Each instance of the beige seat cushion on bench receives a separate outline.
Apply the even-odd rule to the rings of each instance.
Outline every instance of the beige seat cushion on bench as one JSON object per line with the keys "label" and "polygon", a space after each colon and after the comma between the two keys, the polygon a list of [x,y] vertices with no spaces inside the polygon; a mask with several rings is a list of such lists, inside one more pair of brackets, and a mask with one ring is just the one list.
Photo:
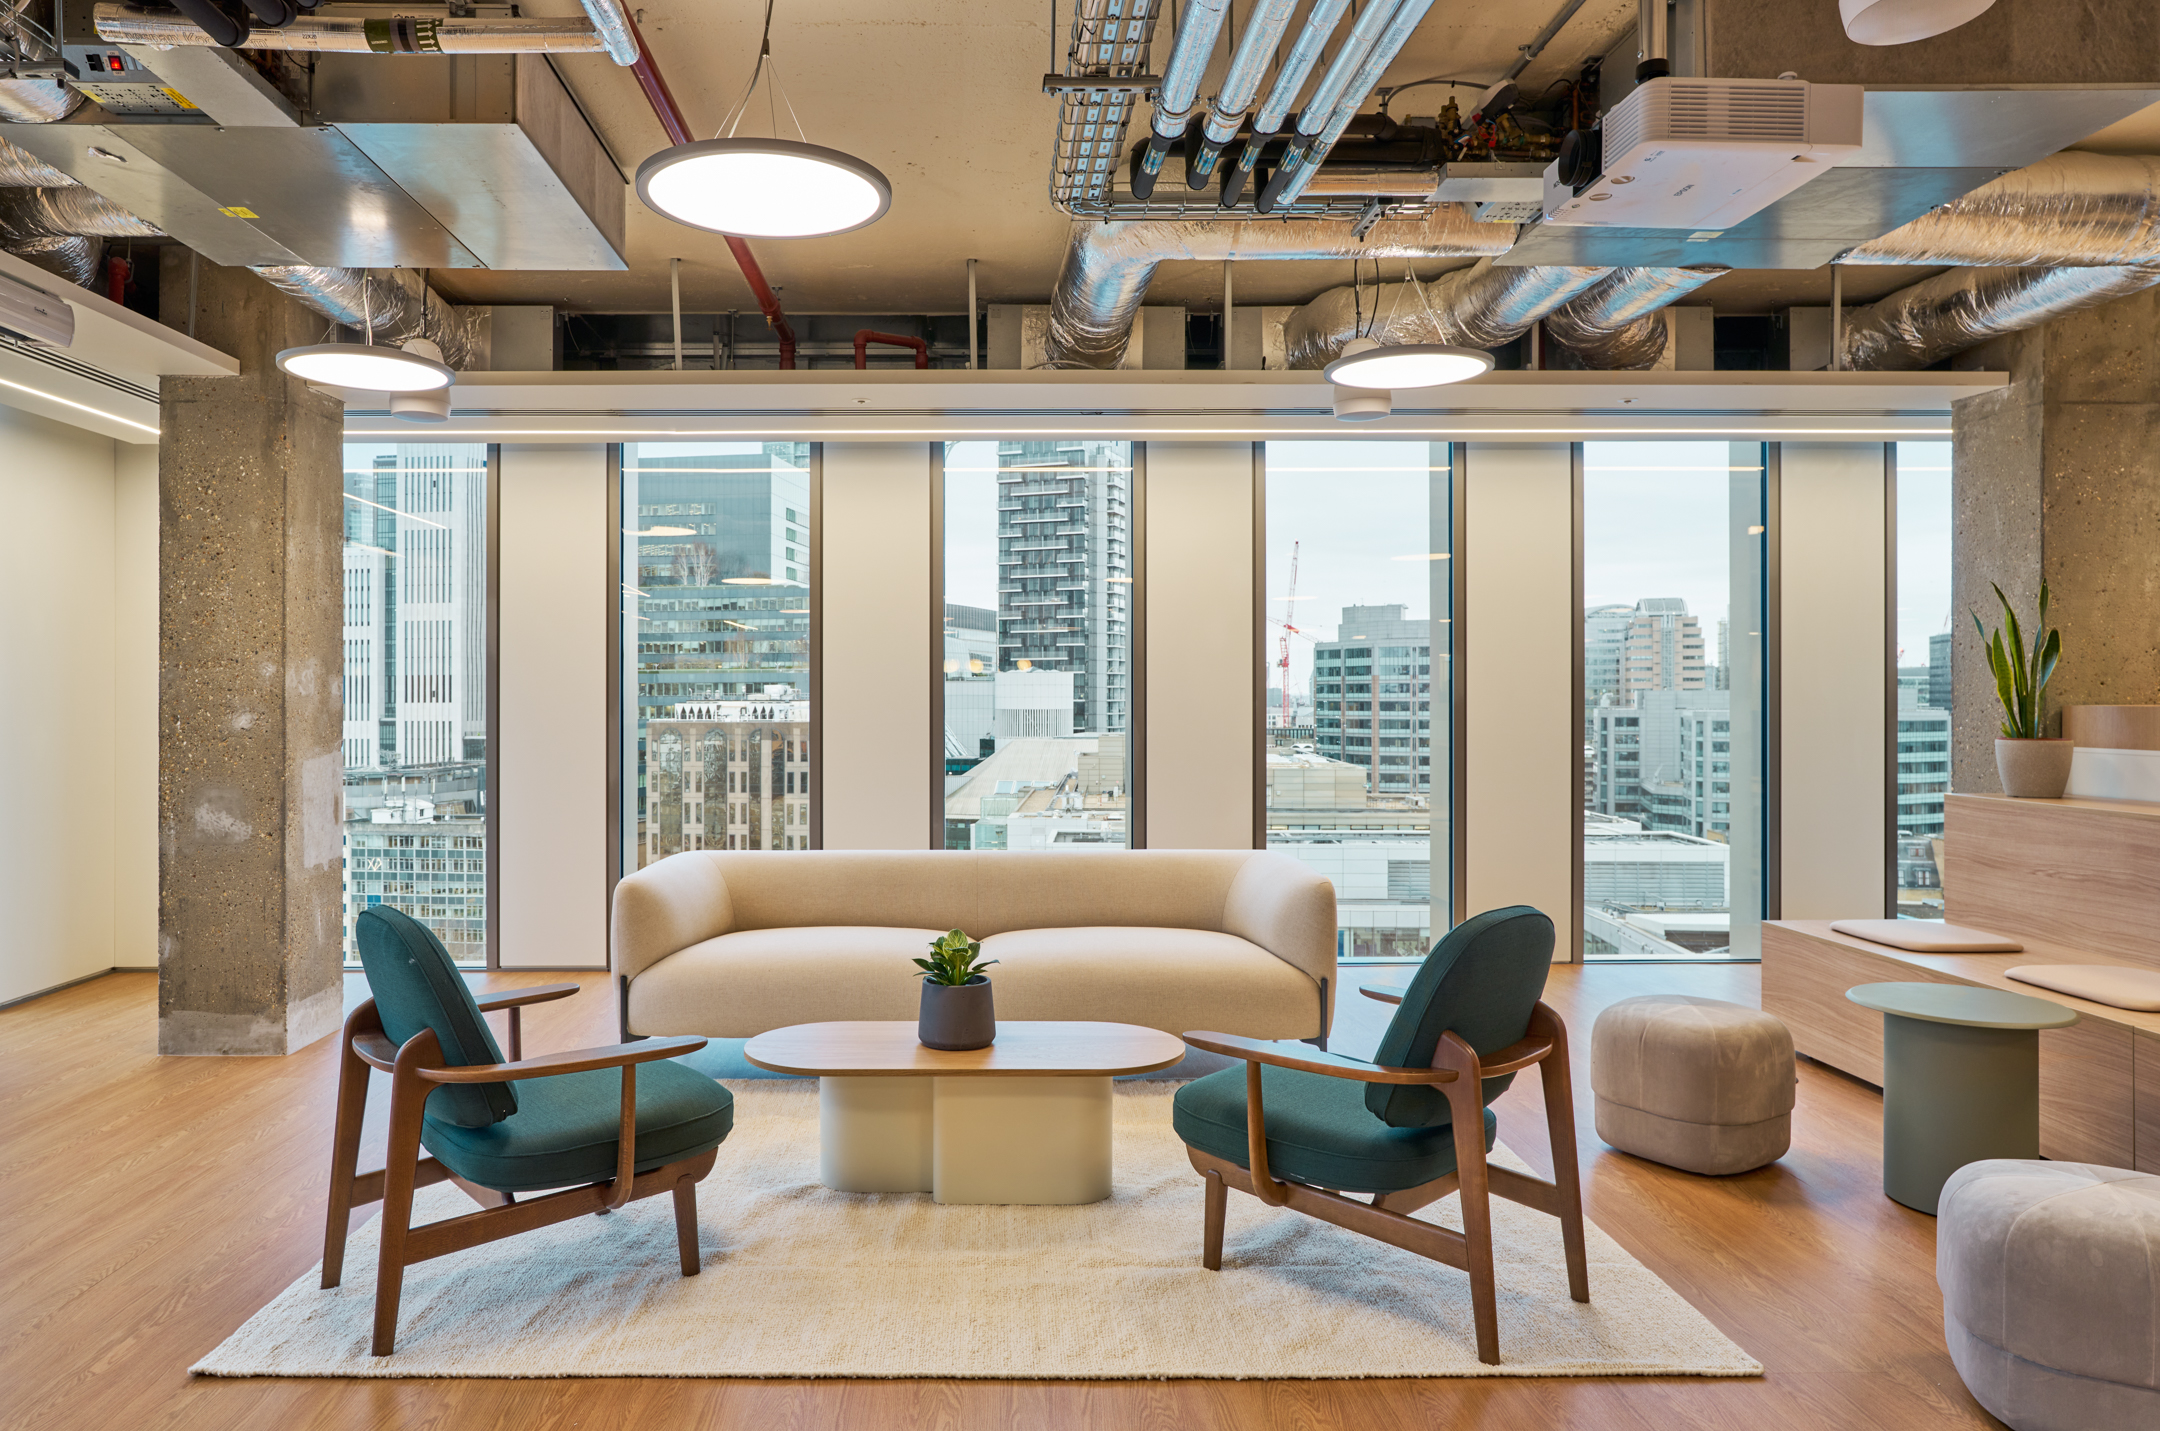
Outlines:
{"label": "beige seat cushion on bench", "polygon": [[[1000,961],[992,970],[997,1016],[1009,1020],[1060,1019],[1141,1023],[1171,1033],[1228,1025],[1258,1037],[1304,1037],[1318,1018],[1318,992],[1311,978],[1244,938],[1208,931],[1138,926],[1014,931],[984,940],[983,957]],[[941,930],[824,926],[746,931],[703,941],[649,967],[630,987],[630,1025],[642,1034],[744,1037],[803,1021],[913,1020],[919,1011],[919,983],[911,962]]]}

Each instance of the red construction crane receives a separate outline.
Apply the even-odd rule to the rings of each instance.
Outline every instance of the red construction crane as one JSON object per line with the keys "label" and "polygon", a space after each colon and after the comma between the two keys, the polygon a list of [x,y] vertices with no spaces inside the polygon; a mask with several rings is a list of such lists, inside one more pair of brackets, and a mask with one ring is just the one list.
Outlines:
{"label": "red construction crane", "polygon": [[1285,617],[1282,622],[1283,631],[1279,639],[1278,665],[1281,685],[1281,706],[1280,727],[1287,730],[1292,724],[1291,713],[1292,707],[1289,676],[1290,668],[1290,635],[1298,630],[1294,625],[1296,591],[1300,543],[1294,541],[1286,599]]}

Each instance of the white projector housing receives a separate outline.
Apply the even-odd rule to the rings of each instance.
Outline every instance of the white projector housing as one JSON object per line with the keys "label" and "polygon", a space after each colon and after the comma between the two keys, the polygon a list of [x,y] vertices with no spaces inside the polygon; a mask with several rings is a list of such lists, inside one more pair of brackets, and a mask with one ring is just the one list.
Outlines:
{"label": "white projector housing", "polygon": [[26,340],[63,348],[71,346],[75,328],[75,316],[71,306],[61,298],[6,274],[0,274],[0,330]]}
{"label": "white projector housing", "polygon": [[1557,163],[1545,169],[1543,215],[1547,224],[1720,231],[1739,223],[1823,173],[1862,143],[1862,86],[1811,84],[1805,81],[1662,77],[1644,82],[1612,109],[1603,122],[1602,173],[1578,195],[1559,179]]}

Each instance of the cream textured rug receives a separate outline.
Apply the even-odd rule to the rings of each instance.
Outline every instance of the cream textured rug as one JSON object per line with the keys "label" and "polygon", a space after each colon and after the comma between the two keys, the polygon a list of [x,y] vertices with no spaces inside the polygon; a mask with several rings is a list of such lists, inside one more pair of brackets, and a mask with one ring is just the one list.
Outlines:
{"label": "cream textured rug", "polygon": [[[342,1288],[323,1291],[311,1270],[192,1369],[220,1376],[547,1377],[1317,1378],[1509,1375],[1760,1374],[1760,1366],[1594,1225],[1588,1227],[1591,1303],[1569,1301],[1556,1220],[1495,1199],[1501,1366],[1477,1361],[1466,1275],[1233,1192],[1221,1273],[1201,1268],[1202,1188],[1170,1126],[1170,1084],[1118,1085],[1115,1104],[1115,1196],[1086,1207],[938,1207],[925,1195],[836,1194],[817,1183],[817,1098],[811,1083],[736,1082],[736,1128],[699,1193],[704,1272],[680,1277],[668,1198],[645,1199],[612,1216],[583,1218],[408,1268],[395,1355],[368,1356],[377,1222],[354,1230]],[[415,1222],[460,1214],[473,1206],[452,1184],[421,1192]],[[1453,1197],[1420,1213],[1459,1226]]]}

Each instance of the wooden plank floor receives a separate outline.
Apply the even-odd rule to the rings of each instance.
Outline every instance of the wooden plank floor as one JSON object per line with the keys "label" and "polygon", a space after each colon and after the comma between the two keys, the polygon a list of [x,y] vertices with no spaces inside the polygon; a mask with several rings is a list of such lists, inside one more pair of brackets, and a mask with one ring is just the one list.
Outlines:
{"label": "wooden plank floor", "polygon": [[[199,1428],[234,1431],[409,1427],[482,1431],[881,1428],[1237,1428],[1241,1431],[1416,1431],[1476,1427],[1744,1428],[1748,1431],[1997,1426],[1966,1393],[1944,1351],[1931,1220],[1888,1201],[1879,1188],[1880,1095],[1823,1067],[1803,1063],[1794,1150],[1779,1165],[1734,1179],[1701,1179],[1615,1153],[1590,1128],[1588,1025],[1602,1006],[1637,993],[1686,991],[1756,1003],[1755,966],[1610,965],[1555,969],[1548,995],[1573,1030],[1588,1213],[1768,1368],[1765,1378],[1724,1382],[1665,1378],[1282,1382],[1033,1383],[621,1380],[485,1381],[239,1381],[190,1378],[184,1369],[318,1259],[334,1078],[331,1038],[287,1059],[161,1059],[155,1055],[155,977],[120,973],[0,1013],[0,1209],[0,1423],[12,1428]],[[610,1042],[615,1008],[605,977],[590,975],[578,997],[527,1011],[529,1052]],[[1498,1103],[1504,1139],[1549,1170],[1537,1080],[1526,1078]],[[1388,1010],[1350,997],[1338,1018],[1336,1048],[1368,1053]],[[383,1106],[377,1099],[362,1166],[379,1165]],[[490,989],[564,979],[559,974],[507,974],[481,980]],[[1394,980],[1388,973],[1346,969],[1346,982]]]}

